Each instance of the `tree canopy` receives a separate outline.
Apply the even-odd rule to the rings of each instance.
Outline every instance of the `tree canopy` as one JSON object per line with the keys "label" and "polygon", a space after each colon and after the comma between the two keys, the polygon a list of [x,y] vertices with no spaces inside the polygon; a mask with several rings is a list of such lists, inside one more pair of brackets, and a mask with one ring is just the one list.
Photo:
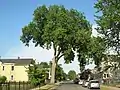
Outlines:
{"label": "tree canopy", "polygon": [[7,81],[7,77],[5,76],[0,76],[0,84],[3,83],[5,83]]}
{"label": "tree canopy", "polygon": [[[96,37],[92,36],[91,35],[90,42],[89,43],[85,43],[87,44],[85,49],[83,53],[83,51],[79,51],[78,54],[78,59],[80,70],[82,73],[85,69],[85,66],[90,64],[94,62],[94,64],[98,67],[99,67],[102,61],[102,58],[105,57],[106,45],[105,41],[104,40],[104,39],[99,36]],[[84,49],[83,47],[82,49]]]}
{"label": "tree canopy", "polygon": [[70,80],[74,80],[77,76],[75,71],[74,70],[70,70],[68,73],[68,77]]}
{"label": "tree canopy", "polygon": [[[29,42],[32,40],[36,47],[37,46],[41,46],[41,47],[49,49],[52,48],[51,46],[53,46],[54,50],[55,50],[54,53],[55,54],[57,59],[61,58],[60,57],[61,56],[64,56],[65,61],[68,62],[72,62],[70,61],[74,59],[74,54],[72,48],[75,50],[76,47],[85,46],[82,44],[85,44],[86,40],[88,40],[91,35],[91,27],[89,23],[86,19],[84,15],[76,10],[72,9],[68,10],[63,7],[64,6],[59,6],[55,5],[47,7],[44,5],[39,7],[35,10],[33,15],[34,15],[33,19],[28,25],[23,28],[22,27],[22,32],[21,41],[27,45],[29,45]],[[74,44],[76,43],[77,45]],[[58,50],[58,54],[57,52]],[[56,56],[60,56],[58,57]],[[60,55],[61,54],[63,55]]]}
{"label": "tree canopy", "polygon": [[[78,51],[76,52],[83,56],[84,56],[83,52],[85,53],[87,53],[87,49],[85,48],[89,48],[87,46],[90,41],[91,36],[92,32],[91,33],[92,29],[90,24],[82,13],[74,9],[66,9],[64,6],[52,5],[48,7],[47,8],[45,5],[38,7],[34,12],[32,21],[27,25],[22,28],[22,35],[20,40],[28,46],[29,46],[30,41],[32,40],[32,42],[36,45],[34,46],[39,46],[43,48],[49,49],[53,48],[54,50],[54,54],[52,62],[52,74],[51,83],[54,83],[55,71],[56,65],[59,59],[63,56],[65,61],[65,63],[69,63],[74,60],[74,51]],[[81,53],[82,51],[82,54],[79,53]]]}
{"label": "tree canopy", "polygon": [[50,68],[50,65],[46,62],[42,62],[38,65],[42,68]]}
{"label": "tree canopy", "polygon": [[37,86],[35,85],[45,84],[45,80],[48,79],[49,74],[48,76],[49,69],[48,64],[46,62],[42,62],[39,64],[37,64],[33,61],[29,67],[27,72],[28,72],[29,81],[34,85]]}
{"label": "tree canopy", "polygon": [[[95,8],[97,9],[96,19],[97,18],[96,22],[98,26],[97,30],[102,36],[105,40],[107,44],[106,44],[108,49],[112,49],[110,48],[115,49],[113,50],[117,52],[116,53],[119,57],[120,53],[120,0],[97,0],[99,1],[95,4]],[[117,59],[116,61],[118,61]]]}
{"label": "tree canopy", "polygon": [[104,57],[106,49],[106,44],[104,40],[104,39],[99,36],[95,37],[93,37],[91,38],[90,49],[90,57],[94,59],[93,60],[95,64],[95,65],[99,66],[101,64],[102,60],[103,56]]}
{"label": "tree canopy", "polygon": [[61,66],[61,64],[60,64],[56,66],[55,79],[58,81],[66,80],[67,79],[67,75],[66,74]]}

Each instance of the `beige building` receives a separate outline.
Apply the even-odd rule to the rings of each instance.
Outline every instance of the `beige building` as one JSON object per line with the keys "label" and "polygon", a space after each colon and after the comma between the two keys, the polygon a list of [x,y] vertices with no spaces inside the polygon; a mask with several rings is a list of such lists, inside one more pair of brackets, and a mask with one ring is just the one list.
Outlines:
{"label": "beige building", "polygon": [[[110,79],[114,77],[114,72],[119,69],[118,66],[119,63],[114,61],[114,58],[117,56],[115,55],[108,55],[106,59],[107,59],[106,61],[103,57],[103,61],[105,61],[101,63],[101,69],[104,73],[103,74],[103,79]],[[116,70],[115,68],[116,66]]]}
{"label": "beige building", "polygon": [[17,58],[19,59],[0,59],[0,76],[6,76],[7,77],[7,81],[18,81],[16,82],[21,81],[28,81],[28,75],[27,71],[30,64],[33,59],[23,59]]}
{"label": "beige building", "polygon": [[107,57],[102,59],[101,66],[100,64],[99,68],[95,68],[91,71],[95,74],[96,74],[96,78],[100,78],[104,80],[109,82],[116,78],[120,77],[119,73],[120,75],[120,68],[118,66],[119,63],[114,61],[114,58],[117,56],[113,55],[108,55]]}

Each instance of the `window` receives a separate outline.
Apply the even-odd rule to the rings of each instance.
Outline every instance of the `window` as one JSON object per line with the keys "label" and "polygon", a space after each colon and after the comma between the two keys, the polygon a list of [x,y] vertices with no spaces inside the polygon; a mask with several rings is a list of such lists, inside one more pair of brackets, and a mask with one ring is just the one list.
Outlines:
{"label": "window", "polygon": [[99,81],[91,81],[91,83],[99,83]]}
{"label": "window", "polygon": [[104,78],[106,78],[106,74],[104,74]]}
{"label": "window", "polygon": [[4,65],[3,67],[3,72],[4,70]]}
{"label": "window", "polygon": [[109,77],[109,74],[107,74],[107,77]]}
{"label": "window", "polygon": [[14,70],[14,66],[12,66],[11,68],[12,72]]}
{"label": "window", "polygon": [[13,80],[13,75],[11,75],[11,80]]}

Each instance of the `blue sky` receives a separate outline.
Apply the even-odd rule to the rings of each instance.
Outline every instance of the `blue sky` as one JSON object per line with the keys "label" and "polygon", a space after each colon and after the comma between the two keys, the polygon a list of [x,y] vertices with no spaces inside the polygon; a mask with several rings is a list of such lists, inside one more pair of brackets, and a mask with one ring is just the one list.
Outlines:
{"label": "blue sky", "polygon": [[32,18],[33,11],[34,11],[36,7],[44,4],[48,6],[49,5],[54,4],[63,5],[67,8],[73,8],[78,10],[84,12],[88,20],[92,23],[94,23],[94,11],[95,11],[93,7],[95,0],[0,0],[0,32],[1,30],[0,36],[0,40],[1,44],[0,45],[0,55],[2,56],[11,48],[15,46],[20,44],[20,40],[19,39],[21,31],[21,28],[28,23]]}
{"label": "blue sky", "polygon": [[[48,6],[52,4],[63,5],[68,9],[73,8],[85,13],[86,16],[89,21],[93,24],[95,23],[94,21],[94,17],[95,9],[93,8],[95,0],[0,0],[0,34],[0,43],[1,41],[0,48],[0,56],[18,56],[16,55],[22,56],[23,54],[27,56],[32,56],[39,59],[45,59],[43,56],[43,58],[37,57],[40,56],[40,53],[46,55],[50,54],[49,53],[41,49],[41,53],[40,51],[38,55],[35,54],[38,52],[36,48],[35,50],[34,47],[30,48],[26,48],[20,41],[21,30],[22,28],[23,27],[31,21],[33,12],[36,8],[36,7],[40,6],[44,4]],[[71,67],[70,65],[68,68]],[[49,58],[45,58],[47,59]],[[33,53],[30,53],[31,52]]]}

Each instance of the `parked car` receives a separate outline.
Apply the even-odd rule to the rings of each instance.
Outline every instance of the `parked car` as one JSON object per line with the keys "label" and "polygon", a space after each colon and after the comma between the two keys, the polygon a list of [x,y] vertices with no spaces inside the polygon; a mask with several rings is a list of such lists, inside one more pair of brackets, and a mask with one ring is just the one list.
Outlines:
{"label": "parked car", "polygon": [[82,86],[84,87],[85,85],[85,81],[84,79]]}
{"label": "parked car", "polygon": [[82,85],[83,84],[83,80],[79,80],[79,85]]}
{"label": "parked car", "polygon": [[84,79],[82,86],[84,87],[88,87],[89,81],[85,80]]}
{"label": "parked car", "polygon": [[100,84],[98,80],[90,80],[88,86],[89,89],[100,89]]}
{"label": "parked car", "polygon": [[89,81],[85,81],[85,85],[83,86],[88,87]]}

